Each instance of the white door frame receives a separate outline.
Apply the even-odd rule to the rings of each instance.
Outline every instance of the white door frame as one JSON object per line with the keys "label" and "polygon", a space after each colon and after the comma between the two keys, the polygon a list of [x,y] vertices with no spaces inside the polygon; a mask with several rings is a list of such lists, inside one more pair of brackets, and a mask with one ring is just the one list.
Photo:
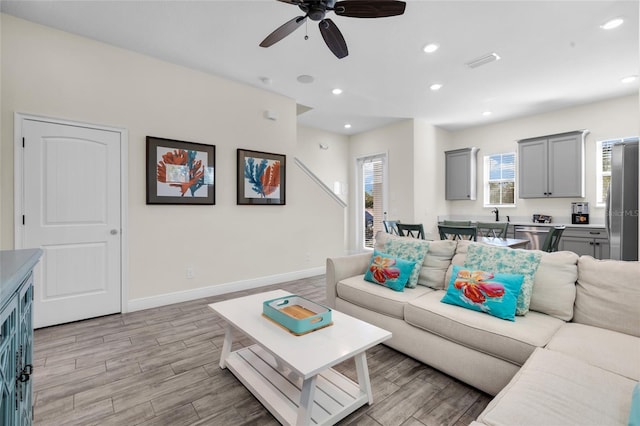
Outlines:
{"label": "white door frame", "polygon": [[14,112],[14,248],[19,249],[24,248],[24,226],[22,222],[22,217],[24,210],[24,158],[22,129],[24,120],[32,120],[71,126],[82,127],[119,133],[121,142],[120,157],[120,173],[121,233],[120,261],[121,265],[120,281],[121,285],[121,313],[128,313],[128,246],[127,242],[128,230],[127,214],[128,210],[128,133],[127,129],[54,118],[24,113]]}

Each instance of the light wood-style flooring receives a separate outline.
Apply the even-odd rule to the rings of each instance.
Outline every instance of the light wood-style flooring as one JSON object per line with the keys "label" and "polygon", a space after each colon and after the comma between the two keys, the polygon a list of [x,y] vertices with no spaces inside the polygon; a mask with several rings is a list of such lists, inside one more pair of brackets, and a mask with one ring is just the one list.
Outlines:
{"label": "light wood-style flooring", "polygon": [[[304,296],[321,303],[325,301],[325,282],[324,275],[292,282],[125,314],[114,315],[36,330],[34,346],[34,425],[172,425],[278,425],[277,421],[228,370],[219,369],[218,363],[224,335],[224,323],[207,305],[216,301],[279,288]],[[478,416],[492,398],[488,395],[383,345],[378,345],[366,353],[374,395],[374,404],[363,407],[342,421],[341,425],[400,425],[409,426],[432,425],[467,425]],[[351,359],[335,368],[355,381],[355,363]]]}

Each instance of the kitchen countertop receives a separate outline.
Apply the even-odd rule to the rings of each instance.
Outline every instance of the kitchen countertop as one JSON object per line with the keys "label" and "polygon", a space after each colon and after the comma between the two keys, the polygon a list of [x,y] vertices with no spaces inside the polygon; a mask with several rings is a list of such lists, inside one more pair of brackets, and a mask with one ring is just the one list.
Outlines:
{"label": "kitchen countertop", "polygon": [[[562,218],[558,218],[558,221],[553,221],[550,223],[535,223],[522,217],[516,217],[509,221],[509,224],[515,226],[544,226],[548,227],[559,226],[564,226],[573,228],[596,229],[605,229],[606,227],[604,223],[576,224],[572,224],[569,217],[568,219]],[[485,223],[495,222],[495,218],[480,217],[482,218],[473,217],[451,216],[446,217],[445,216],[437,218],[440,223],[444,220],[471,220],[472,223],[481,222],[487,222]],[[506,216],[501,216],[500,222],[506,221]]]}

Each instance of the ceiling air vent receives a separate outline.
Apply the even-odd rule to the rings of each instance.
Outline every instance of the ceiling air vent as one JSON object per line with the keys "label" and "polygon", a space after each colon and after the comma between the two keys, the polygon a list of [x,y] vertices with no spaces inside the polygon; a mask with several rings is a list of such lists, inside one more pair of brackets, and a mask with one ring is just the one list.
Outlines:
{"label": "ceiling air vent", "polygon": [[500,56],[496,53],[489,53],[491,54],[484,55],[480,57],[466,63],[467,66],[471,68],[476,68],[485,64],[496,61],[500,59]]}

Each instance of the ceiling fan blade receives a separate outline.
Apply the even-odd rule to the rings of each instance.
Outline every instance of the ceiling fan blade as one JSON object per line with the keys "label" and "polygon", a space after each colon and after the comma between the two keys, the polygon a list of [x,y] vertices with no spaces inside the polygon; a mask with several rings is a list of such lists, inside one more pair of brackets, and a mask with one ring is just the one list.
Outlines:
{"label": "ceiling fan blade", "polygon": [[337,15],[349,17],[364,18],[375,18],[395,16],[404,14],[406,4],[404,1],[388,0],[344,0],[335,2],[334,11]]}
{"label": "ceiling fan blade", "polygon": [[266,37],[260,44],[261,47],[269,47],[274,44],[281,40],[290,34],[303,24],[306,20],[306,16],[299,16],[292,19],[279,27]]}
{"label": "ceiling fan blade", "polygon": [[301,0],[277,0],[283,2],[290,4],[297,5],[299,5],[303,3],[303,1]]}
{"label": "ceiling fan blade", "polygon": [[348,49],[344,37],[336,25],[331,19],[324,19],[319,22],[319,28],[325,42],[334,55],[340,59],[345,58],[348,54]]}

